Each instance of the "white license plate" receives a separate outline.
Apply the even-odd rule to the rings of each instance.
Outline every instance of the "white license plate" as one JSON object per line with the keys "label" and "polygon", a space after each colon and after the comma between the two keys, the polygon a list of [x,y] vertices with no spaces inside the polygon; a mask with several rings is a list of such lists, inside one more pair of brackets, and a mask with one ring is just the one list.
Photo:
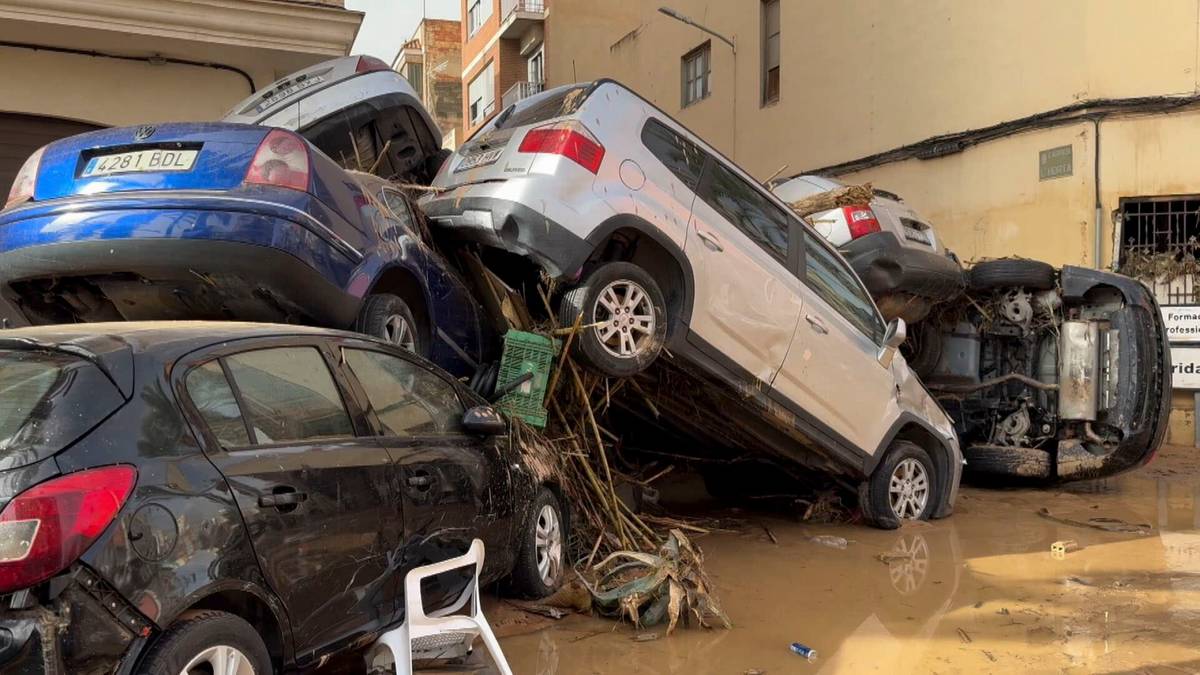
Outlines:
{"label": "white license plate", "polygon": [[273,106],[283,99],[291,96],[299,92],[317,85],[322,84],[325,80],[324,76],[317,75],[308,77],[306,79],[291,82],[274,91],[268,93],[264,95],[265,101],[256,107],[256,111],[260,113]]}
{"label": "white license plate", "polygon": [[906,239],[931,246],[931,242],[930,238],[926,232],[910,226],[904,226],[904,234]]}
{"label": "white license plate", "polygon": [[455,171],[461,171],[493,163],[498,160],[503,153],[503,148],[499,148],[483,152],[465,156],[456,167]]}
{"label": "white license plate", "polygon": [[178,172],[192,170],[198,154],[197,150],[152,149],[127,152],[93,157],[87,164],[81,173],[81,177],[91,177],[125,173],[148,172]]}

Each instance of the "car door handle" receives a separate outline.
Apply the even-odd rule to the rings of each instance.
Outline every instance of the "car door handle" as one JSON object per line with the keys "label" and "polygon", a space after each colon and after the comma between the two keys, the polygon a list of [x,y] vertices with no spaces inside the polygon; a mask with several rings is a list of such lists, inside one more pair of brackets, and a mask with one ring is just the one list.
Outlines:
{"label": "car door handle", "polygon": [[269,508],[274,508],[293,507],[302,503],[307,500],[307,493],[297,492],[293,489],[289,488],[284,489],[276,488],[277,491],[270,494],[260,495],[258,499],[258,503],[260,507]]}
{"label": "car door handle", "polygon": [[717,252],[723,251],[723,247],[718,237],[711,233],[698,229],[697,230],[697,236],[711,249]]}
{"label": "car door handle", "polygon": [[814,331],[821,334],[828,334],[828,329],[822,320],[815,315],[807,314],[805,317],[806,321],[810,324]]}

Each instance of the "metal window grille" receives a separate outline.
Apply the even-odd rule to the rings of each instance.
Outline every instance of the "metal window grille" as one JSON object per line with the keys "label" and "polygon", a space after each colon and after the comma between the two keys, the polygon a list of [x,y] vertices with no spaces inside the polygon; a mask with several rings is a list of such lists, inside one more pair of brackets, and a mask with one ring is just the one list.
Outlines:
{"label": "metal window grille", "polygon": [[1122,272],[1141,279],[1152,287],[1160,303],[1164,305],[1200,304],[1200,289],[1197,285],[1196,275],[1200,270],[1197,260],[1200,250],[1200,195],[1122,198],[1120,202],[1119,221],[1120,232],[1119,265]]}

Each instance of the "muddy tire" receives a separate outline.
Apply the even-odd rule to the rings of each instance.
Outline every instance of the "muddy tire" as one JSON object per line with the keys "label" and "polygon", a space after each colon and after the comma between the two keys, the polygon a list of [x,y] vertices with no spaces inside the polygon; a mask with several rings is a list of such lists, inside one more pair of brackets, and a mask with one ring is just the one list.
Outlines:
{"label": "muddy tire", "polygon": [[520,597],[534,599],[548,596],[557,590],[565,577],[568,532],[566,516],[559,500],[549,489],[541,487],[518,534],[519,538],[517,556],[510,579],[510,587],[513,593]]}
{"label": "muddy tire", "polygon": [[[174,675],[198,673],[229,672],[239,675],[252,671],[256,675],[270,675],[274,672],[267,647],[252,625],[237,616],[223,612],[208,610],[188,613],[173,623],[154,643],[139,666],[137,672],[147,675]],[[229,669],[231,663],[242,663],[242,669]],[[215,668],[216,663],[226,664],[224,669]]]}
{"label": "muddy tire", "polygon": [[966,462],[965,471],[973,475],[986,476],[1003,476],[1036,479],[1050,478],[1052,471],[1051,457],[1049,453],[1033,448],[982,446],[967,447],[963,452]]}
{"label": "muddy tire", "polygon": [[934,465],[927,452],[919,446],[907,441],[895,441],[870,478],[859,487],[860,506],[867,521],[872,525],[881,529],[897,529],[904,520],[930,520],[940,499]]}
{"label": "muddy tire", "polygon": [[626,377],[643,371],[660,355],[665,341],[668,321],[664,295],[655,280],[641,268],[631,263],[611,262],[599,266],[579,285],[564,294],[559,305],[559,325],[571,327],[582,313],[582,325],[600,324],[582,331],[573,342],[576,355],[587,365],[602,374],[613,377]]}
{"label": "muddy tire", "polygon": [[1047,290],[1055,287],[1055,269],[1050,265],[1041,261],[1018,259],[1005,259],[980,262],[973,266],[968,273],[968,283],[972,290],[984,291],[1002,288],[1021,287],[1034,290]]}
{"label": "muddy tire", "polygon": [[399,297],[391,294],[374,294],[367,297],[363,304],[355,324],[355,331],[371,336],[413,352],[423,357],[428,357],[430,341],[428,327],[418,322],[413,311],[405,301]]}
{"label": "muddy tire", "polygon": [[942,334],[934,321],[917,323],[913,332],[901,349],[904,354],[909,366],[920,378],[925,379],[931,375],[939,362],[943,348],[943,341]]}

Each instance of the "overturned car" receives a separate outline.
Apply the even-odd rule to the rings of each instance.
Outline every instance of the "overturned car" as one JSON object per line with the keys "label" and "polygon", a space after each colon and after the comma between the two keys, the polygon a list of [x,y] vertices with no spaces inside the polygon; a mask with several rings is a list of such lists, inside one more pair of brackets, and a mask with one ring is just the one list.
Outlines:
{"label": "overturned car", "polygon": [[1008,259],[980,262],[968,271],[968,290],[959,298],[940,306],[909,335],[909,362],[955,421],[969,473],[1065,480],[1096,478],[1135,468],[1149,461],[1163,440],[1168,422],[1171,368],[1165,328],[1152,292],[1133,278],[1069,265],[1057,270],[1044,262]]}

